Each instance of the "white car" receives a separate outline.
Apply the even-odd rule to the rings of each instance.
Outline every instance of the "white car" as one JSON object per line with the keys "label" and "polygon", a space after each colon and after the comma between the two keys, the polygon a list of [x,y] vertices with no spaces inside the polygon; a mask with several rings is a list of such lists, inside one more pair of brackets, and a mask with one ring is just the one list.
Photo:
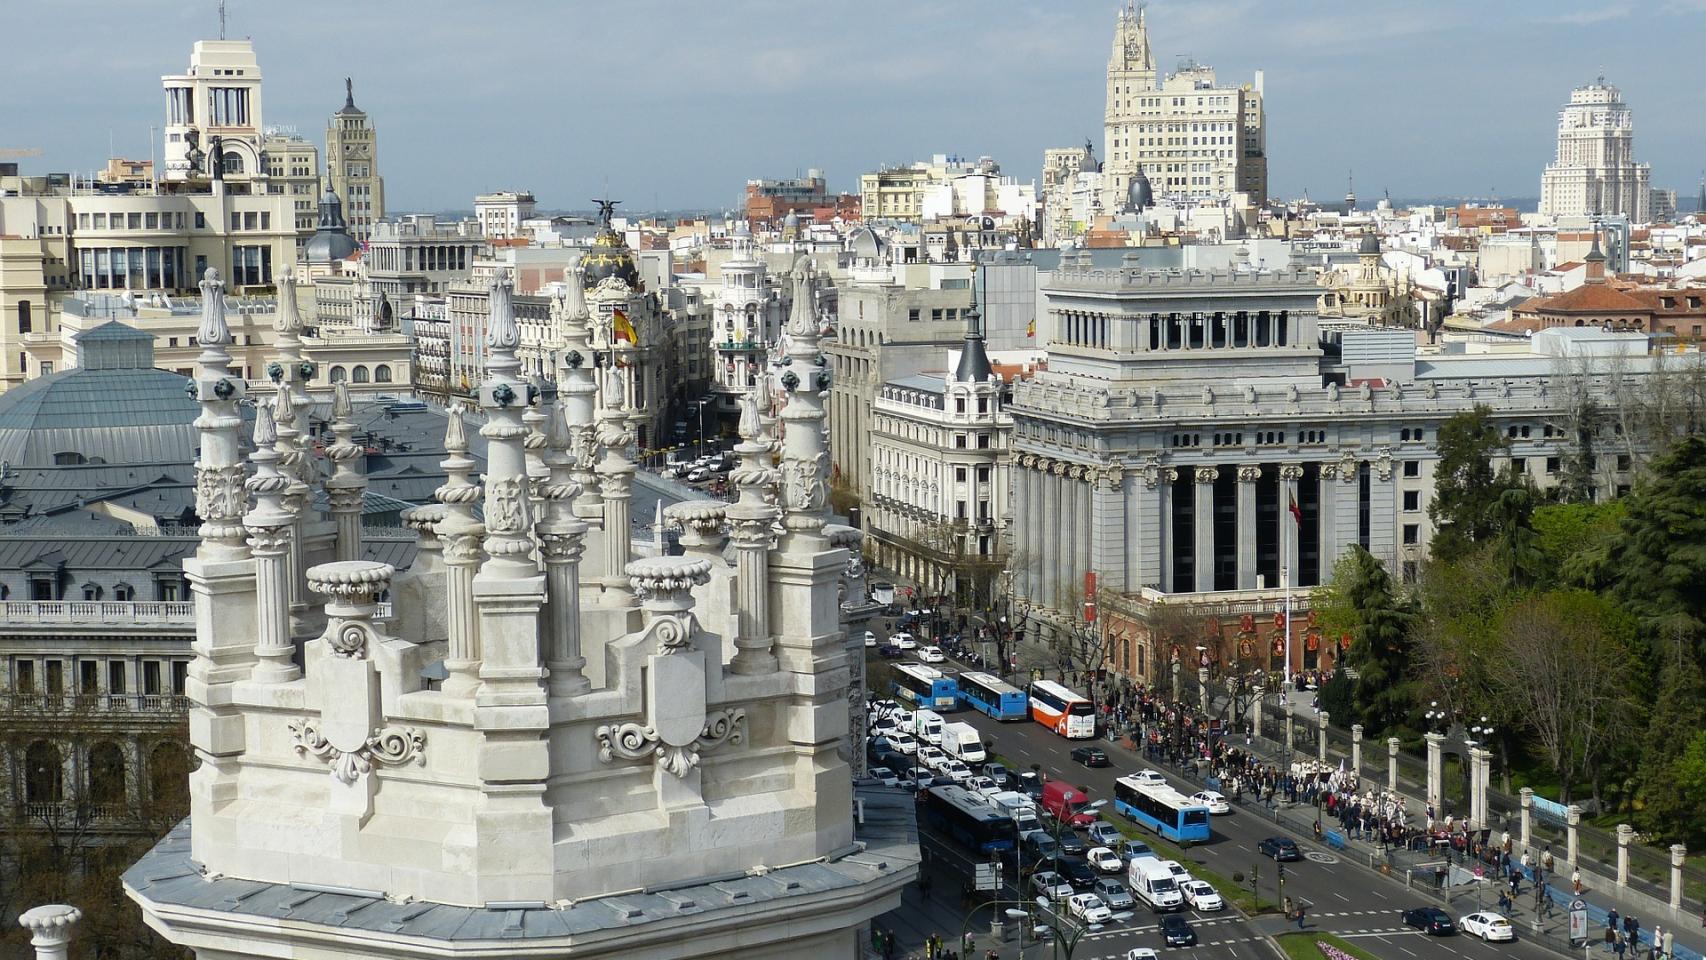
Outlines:
{"label": "white car", "polygon": [[1062,877],[1053,871],[1038,871],[1032,878],[1032,888],[1035,893],[1048,899],[1058,901],[1073,896],[1073,887]]}
{"label": "white car", "polygon": [[960,760],[948,759],[936,768],[941,775],[947,776],[957,784],[964,786],[971,780],[974,775],[969,767]]}
{"label": "white car", "polygon": [[866,777],[877,780],[885,786],[892,787],[899,786],[900,778],[893,772],[885,767],[870,767],[867,771]]}
{"label": "white car", "polygon": [[1216,791],[1205,790],[1191,795],[1190,799],[1207,807],[1211,814],[1218,815],[1230,814],[1230,805],[1224,796]]}
{"label": "white car", "polygon": [[1137,782],[1143,784],[1147,784],[1166,785],[1167,782],[1164,776],[1155,770],[1145,769],[1138,772],[1132,775]]}
{"label": "white car", "polygon": [[900,753],[910,756],[916,754],[918,747],[917,741],[910,734],[897,730],[893,730],[884,734],[891,746]]}
{"label": "white car", "polygon": [[1104,873],[1115,874],[1122,873],[1125,869],[1125,863],[1111,848],[1098,846],[1090,849],[1086,854],[1086,860],[1091,866]]}
{"label": "white car", "polygon": [[1224,900],[1208,882],[1190,878],[1180,884],[1185,901],[1194,909],[1200,912],[1210,912],[1222,910],[1225,906]]}
{"label": "white car", "polygon": [[897,649],[904,650],[914,650],[918,649],[919,645],[915,637],[909,633],[902,632],[895,634],[890,638],[891,642]]}
{"label": "white car", "polygon": [[1101,924],[1111,920],[1112,912],[1097,894],[1091,893],[1082,893],[1071,896],[1067,901],[1069,912],[1074,916],[1089,924]]}
{"label": "white car", "polygon": [[945,654],[939,647],[933,646],[925,646],[918,649],[918,656],[920,660],[925,663],[941,663],[946,662],[947,658]]}
{"label": "white car", "polygon": [[688,474],[686,479],[691,483],[705,482],[710,479],[710,471],[703,467],[694,467]]}
{"label": "white car", "polygon": [[876,635],[873,631],[866,631],[863,636],[863,645],[867,648],[874,648],[878,646],[878,641]]}
{"label": "white car", "polygon": [[933,771],[939,770],[942,764],[947,762],[949,758],[939,748],[928,745],[919,746],[916,753],[918,763]]}
{"label": "white car", "polygon": [[1182,883],[1192,878],[1188,871],[1180,864],[1176,861],[1172,860],[1166,860],[1162,862],[1162,866],[1166,867],[1172,874],[1177,883]]}
{"label": "white car", "polygon": [[1498,914],[1487,912],[1477,912],[1462,917],[1459,924],[1464,933],[1478,936],[1488,942],[1503,942],[1514,941],[1514,930],[1510,920]]}
{"label": "white car", "polygon": [[1002,792],[1002,788],[992,779],[986,776],[979,775],[971,778],[965,785],[968,790],[989,797],[997,793]]}
{"label": "white car", "polygon": [[1129,950],[1125,955],[1124,960],[1158,960],[1158,952],[1152,948],[1144,947],[1137,947]]}

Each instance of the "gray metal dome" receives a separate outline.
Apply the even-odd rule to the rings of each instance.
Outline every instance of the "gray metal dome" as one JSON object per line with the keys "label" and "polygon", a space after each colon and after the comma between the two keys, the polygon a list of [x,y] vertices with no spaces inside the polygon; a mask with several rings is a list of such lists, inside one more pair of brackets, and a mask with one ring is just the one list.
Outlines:
{"label": "gray metal dome", "polygon": [[1358,250],[1358,255],[1379,255],[1381,251],[1381,244],[1378,236],[1372,232],[1367,232],[1362,235]]}
{"label": "gray metal dome", "polygon": [[319,218],[316,232],[305,244],[303,254],[307,261],[313,263],[329,263],[346,259],[356,251],[357,245],[349,233],[343,216],[341,199],[329,188],[322,196],[319,202]]}
{"label": "gray metal dome", "polygon": [[1153,206],[1153,194],[1150,182],[1140,165],[1131,180],[1128,186],[1126,209],[1130,212],[1139,212]]}

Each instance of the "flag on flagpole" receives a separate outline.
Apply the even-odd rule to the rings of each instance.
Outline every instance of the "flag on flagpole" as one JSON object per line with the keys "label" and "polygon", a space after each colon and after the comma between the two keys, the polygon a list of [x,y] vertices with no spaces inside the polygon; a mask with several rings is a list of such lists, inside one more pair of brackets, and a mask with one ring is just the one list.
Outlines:
{"label": "flag on flagpole", "polygon": [[638,346],[638,340],[636,331],[624,312],[619,309],[615,309],[612,314],[613,318],[613,333],[616,339],[623,340],[632,345]]}
{"label": "flag on flagpole", "polygon": [[1301,526],[1302,521],[1302,516],[1300,507],[1294,495],[1288,495],[1289,503],[1288,508],[1296,523]]}
{"label": "flag on flagpole", "polygon": [[1027,337],[1036,337],[1036,322],[1034,317],[1027,323],[1026,334]]}

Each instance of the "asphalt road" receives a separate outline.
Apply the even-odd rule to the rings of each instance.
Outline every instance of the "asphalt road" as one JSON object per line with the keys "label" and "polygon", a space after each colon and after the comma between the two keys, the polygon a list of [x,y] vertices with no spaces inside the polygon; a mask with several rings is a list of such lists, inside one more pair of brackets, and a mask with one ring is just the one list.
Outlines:
{"label": "asphalt road", "polygon": [[[1518,942],[1491,945],[1465,936],[1433,939],[1401,925],[1400,911],[1432,902],[1406,892],[1403,882],[1349,862],[1300,836],[1292,836],[1309,857],[1285,866],[1284,895],[1309,903],[1305,929],[1334,933],[1379,956],[1396,960],[1427,960],[1466,957],[1512,957],[1527,960],[1556,960],[1561,954],[1521,939],[1522,918],[1518,916]],[[1068,760],[1072,743],[1032,722],[1000,723],[973,711],[959,711],[952,719],[971,723],[995,744],[995,750],[1025,770],[1035,762],[1048,774],[1086,788],[1091,799],[1112,799],[1114,779],[1148,766],[1134,753],[1106,740],[1096,742],[1114,763],[1110,768],[1088,769]],[[1255,852],[1260,839],[1282,832],[1254,809],[1235,807],[1233,814],[1214,817],[1212,841],[1192,847],[1188,855],[1225,878],[1237,873],[1258,876],[1263,900],[1272,903],[1278,898],[1276,864]],[[1088,940],[1075,957],[1122,955],[1124,947],[1142,945],[1160,947],[1150,915],[1141,912],[1131,925],[1148,925],[1147,930],[1123,931]],[[1180,957],[1269,956],[1269,951],[1241,942],[1165,952]],[[1225,937],[1237,941],[1250,930],[1248,923],[1218,921],[1199,930],[1199,939],[1210,942]],[[1189,793],[1195,790],[1163,769],[1175,786]],[[1110,807],[1104,809],[1104,818],[1119,818]],[[1470,911],[1448,910],[1454,917]]]}

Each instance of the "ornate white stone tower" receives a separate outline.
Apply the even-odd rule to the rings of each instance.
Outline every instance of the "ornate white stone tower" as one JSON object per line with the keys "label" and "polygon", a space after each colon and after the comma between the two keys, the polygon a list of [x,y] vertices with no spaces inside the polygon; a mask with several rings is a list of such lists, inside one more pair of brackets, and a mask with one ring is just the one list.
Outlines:
{"label": "ornate white stone tower", "polygon": [[[895,906],[918,861],[903,818],[883,817],[855,830],[855,791],[846,758],[851,660],[838,606],[855,539],[828,521],[823,394],[828,385],[807,260],[795,267],[779,463],[755,406],[743,451],[742,504],[728,508],[739,549],[724,560],[721,504],[676,511],[696,529],[688,556],[629,557],[630,393],[618,366],[592,367],[585,305],[577,295],[559,311],[565,342],[562,403],[543,409],[517,373],[517,334],[507,277],[494,281],[479,413],[450,412],[443,502],[409,511],[409,524],[433,536],[410,574],[350,556],[347,530],[323,530],[303,552],[318,635],[292,638],[290,571],[293,530],[289,384],[257,418],[253,479],[239,456],[241,379],[231,375],[218,278],[211,277],[197,394],[203,405],[198,491],[204,545],[189,566],[199,612],[191,727],[197,757],[191,817],[125,875],[126,888],[158,932],[205,958],[621,957],[722,958],[857,957],[859,924]],[[476,486],[466,430],[485,438],[487,468]],[[325,484],[335,492],[354,488],[350,457]],[[714,578],[726,588],[716,604],[696,599]],[[581,509],[590,486],[603,487],[599,513]],[[377,600],[388,591],[393,605],[410,605],[382,621]],[[878,787],[864,807],[891,802]]]}
{"label": "ornate white stone tower", "polygon": [[1544,169],[1539,213],[1550,216],[1627,217],[1633,223],[1645,223],[1649,216],[1650,166],[1634,161],[1632,147],[1633,133],[1632,112],[1617,89],[1600,76],[1594,82],[1572,90],[1570,101],[1559,113],[1556,159]]}

